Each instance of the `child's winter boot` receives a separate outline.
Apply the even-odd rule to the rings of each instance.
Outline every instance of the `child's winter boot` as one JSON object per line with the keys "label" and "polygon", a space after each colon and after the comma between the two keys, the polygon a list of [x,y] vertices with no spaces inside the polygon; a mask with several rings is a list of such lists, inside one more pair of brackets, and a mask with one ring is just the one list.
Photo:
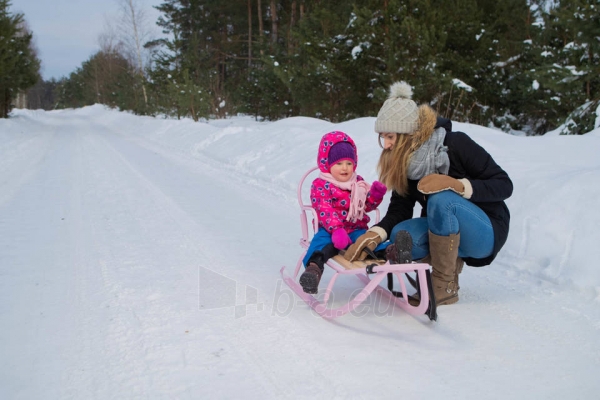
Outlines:
{"label": "child's winter boot", "polygon": [[412,238],[408,231],[402,230],[396,234],[394,243],[390,245],[386,248],[386,259],[392,264],[410,264],[412,261],[412,251],[413,243]]}
{"label": "child's winter boot", "polygon": [[324,267],[324,257],[323,253],[319,251],[315,251],[309,260],[305,270],[300,277],[299,282],[303,289],[304,293],[314,294],[318,294],[318,286],[323,273]]}

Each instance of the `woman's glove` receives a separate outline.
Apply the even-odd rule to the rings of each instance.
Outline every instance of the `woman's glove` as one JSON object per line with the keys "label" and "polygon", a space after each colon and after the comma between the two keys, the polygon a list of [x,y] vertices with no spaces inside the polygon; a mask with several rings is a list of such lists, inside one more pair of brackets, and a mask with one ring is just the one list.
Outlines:
{"label": "woman's glove", "polygon": [[343,228],[340,228],[333,231],[332,236],[332,241],[334,245],[334,247],[340,250],[342,250],[352,243],[352,241],[348,234]]}
{"label": "woman's glove", "polygon": [[387,190],[387,188],[385,185],[378,181],[374,181],[371,187],[370,192],[372,197],[376,200],[381,200],[384,196]]}
{"label": "woman's glove", "polygon": [[418,183],[417,187],[420,192],[424,194],[431,194],[440,192],[446,190],[451,190],[464,197],[465,191],[465,185],[460,181],[456,179],[446,175],[438,174],[430,174],[421,179]]}
{"label": "woman's glove", "polygon": [[367,248],[372,251],[380,244],[383,240],[379,233],[372,230],[368,230],[367,232],[359,237],[354,244],[353,244],[345,251],[344,258],[349,261],[363,260],[369,255],[363,250]]}

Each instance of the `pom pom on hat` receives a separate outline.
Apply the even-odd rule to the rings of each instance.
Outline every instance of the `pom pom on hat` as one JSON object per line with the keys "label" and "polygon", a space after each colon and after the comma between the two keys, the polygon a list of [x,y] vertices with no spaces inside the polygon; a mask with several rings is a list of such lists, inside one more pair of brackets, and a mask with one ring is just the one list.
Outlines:
{"label": "pom pom on hat", "polygon": [[390,86],[390,90],[389,99],[400,98],[411,99],[413,94],[412,87],[404,81],[396,82]]}
{"label": "pom pom on hat", "polygon": [[380,110],[375,123],[375,131],[378,133],[389,133],[412,134],[418,128],[419,116],[419,112],[417,104],[411,98],[413,93],[412,88],[408,83],[403,81],[394,83],[390,87],[390,93],[388,98]]}

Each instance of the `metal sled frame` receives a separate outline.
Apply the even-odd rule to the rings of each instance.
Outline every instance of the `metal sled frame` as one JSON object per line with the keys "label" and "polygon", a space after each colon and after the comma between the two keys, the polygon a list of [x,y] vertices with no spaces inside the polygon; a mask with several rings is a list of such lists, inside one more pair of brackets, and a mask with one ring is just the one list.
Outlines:
{"label": "metal sled frame", "polygon": [[[430,301],[433,292],[431,287],[430,266],[422,263],[400,264],[391,264],[387,261],[379,260],[371,260],[348,262],[340,254],[330,259],[325,263],[335,271],[324,293],[322,302],[312,295],[304,292],[298,281],[303,259],[310,244],[310,240],[318,230],[318,220],[316,212],[310,204],[305,204],[302,198],[302,188],[308,176],[319,168],[315,167],[306,172],[299,182],[297,195],[301,211],[300,215],[302,235],[299,243],[304,250],[297,263],[292,277],[285,273],[285,266],[281,268],[280,273],[285,283],[305,302],[318,314],[327,319],[336,318],[354,310],[363,303],[371,293],[378,292],[391,302],[411,315],[418,315],[427,314],[431,320],[437,319],[435,301]],[[366,285],[356,296],[338,308],[332,308],[327,305],[338,276],[353,275]],[[420,303],[416,307],[408,303],[404,274],[416,272],[416,288],[420,298]],[[390,278],[389,283],[389,290],[379,285],[383,278],[395,276],[400,284],[400,291],[392,290]],[[375,210],[377,223],[380,219],[379,210]],[[311,233],[309,233],[309,218],[311,218]]]}

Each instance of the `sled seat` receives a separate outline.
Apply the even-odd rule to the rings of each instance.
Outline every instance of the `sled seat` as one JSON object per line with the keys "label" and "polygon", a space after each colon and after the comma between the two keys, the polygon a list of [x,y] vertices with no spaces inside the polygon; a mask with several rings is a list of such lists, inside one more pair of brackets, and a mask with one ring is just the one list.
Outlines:
{"label": "sled seat", "polygon": [[[330,319],[338,317],[354,310],[373,292],[377,292],[413,316],[425,314],[432,320],[437,319],[435,300],[431,298],[433,291],[431,285],[430,266],[424,263],[392,264],[385,260],[367,259],[363,261],[348,261],[340,254],[329,259],[325,264],[332,269],[334,273],[325,290],[321,302],[314,296],[304,292],[298,281],[304,258],[312,238],[319,228],[317,214],[310,204],[310,200],[304,201],[303,197],[303,188],[308,177],[319,168],[313,167],[303,175],[298,185],[298,200],[301,211],[300,215],[302,236],[299,244],[304,249],[298,260],[292,277],[285,273],[285,266],[281,268],[280,273],[285,283],[303,300],[322,317]],[[365,285],[360,292],[345,304],[337,308],[332,308],[327,305],[336,281],[342,275],[354,275]],[[415,307],[408,302],[408,297],[405,276],[411,284],[416,286],[421,302]],[[392,290],[392,281],[395,276],[400,285],[400,291]],[[388,289],[379,285],[384,278],[388,278]],[[379,210],[375,209],[375,222],[379,222],[380,216]],[[408,273],[416,273],[416,280],[409,277]]]}
{"label": "sled seat", "polygon": [[364,269],[374,264],[381,265],[385,264],[385,260],[372,260],[354,261],[352,262],[347,260],[341,255],[336,255],[331,259],[346,270],[360,269]]}

